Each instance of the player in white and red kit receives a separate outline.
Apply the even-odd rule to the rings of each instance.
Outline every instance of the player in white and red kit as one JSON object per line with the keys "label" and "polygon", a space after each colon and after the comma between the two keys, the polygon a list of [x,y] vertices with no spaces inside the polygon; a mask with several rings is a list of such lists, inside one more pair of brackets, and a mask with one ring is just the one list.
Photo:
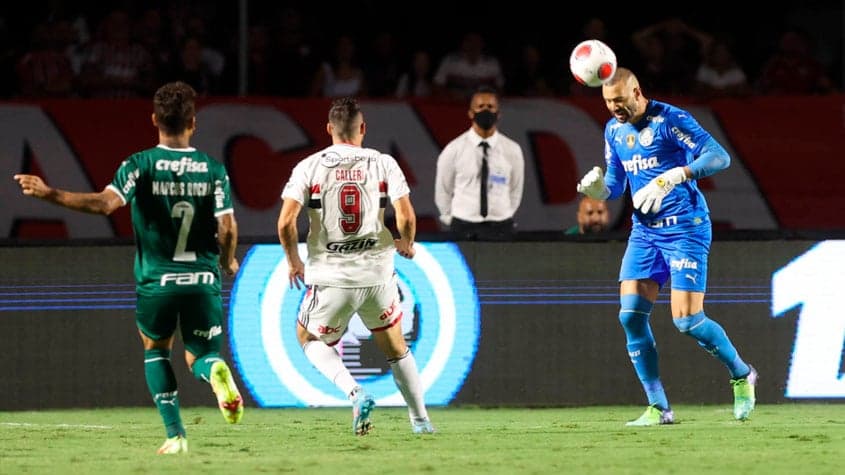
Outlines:
{"label": "player in white and red kit", "polygon": [[[282,193],[283,203],[278,222],[278,233],[287,257],[290,285],[299,288],[302,281],[308,288],[298,316],[297,334],[306,356],[316,368],[349,397],[353,404],[353,432],[358,435],[367,434],[371,428],[370,415],[375,403],[346,368],[340,355],[332,348],[341,338],[355,312],[372,333],[375,343],[388,359],[396,383],[408,406],[412,430],[416,433],[434,433],[426,411],[416,362],[406,343],[399,323],[402,317],[394,263],[394,248],[402,257],[413,258],[416,220],[405,177],[394,158],[376,150],[361,147],[366,128],[358,102],[350,97],[334,100],[329,112],[327,131],[333,139],[331,146],[302,160],[294,169]],[[303,263],[297,249],[298,234],[296,222],[302,207],[308,207],[309,223],[307,264]],[[393,205],[399,238],[394,240],[391,232],[384,224],[384,212],[388,202]]]}

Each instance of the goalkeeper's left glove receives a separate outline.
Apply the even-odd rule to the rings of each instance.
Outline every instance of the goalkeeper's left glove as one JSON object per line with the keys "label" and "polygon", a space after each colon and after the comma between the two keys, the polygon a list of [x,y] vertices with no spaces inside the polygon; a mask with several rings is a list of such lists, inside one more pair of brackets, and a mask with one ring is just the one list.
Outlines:
{"label": "goalkeeper's left glove", "polygon": [[688,180],[685,169],[685,167],[675,167],[661,174],[652,180],[645,186],[636,192],[633,197],[633,205],[635,209],[639,209],[643,214],[656,213],[660,210],[663,198],[673,190],[675,186]]}
{"label": "goalkeeper's left glove", "polygon": [[601,168],[597,166],[595,166],[583,177],[576,187],[577,191],[591,198],[599,200],[604,200],[608,198],[610,194],[610,191],[607,187],[604,178],[604,174]]}

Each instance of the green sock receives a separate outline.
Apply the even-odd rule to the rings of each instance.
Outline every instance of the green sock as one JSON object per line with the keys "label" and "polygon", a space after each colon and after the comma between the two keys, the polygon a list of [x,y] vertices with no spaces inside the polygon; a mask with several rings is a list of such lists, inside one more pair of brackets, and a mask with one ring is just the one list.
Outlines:
{"label": "green sock", "polygon": [[180,435],[185,435],[185,430],[180,416],[177,383],[169,359],[171,351],[162,349],[153,349],[144,351],[144,363],[147,385],[154,402],[163,420],[168,438]]}
{"label": "green sock", "polygon": [[211,366],[218,361],[223,361],[217,352],[209,352],[196,359],[192,367],[192,372],[196,379],[208,382],[210,381]]}

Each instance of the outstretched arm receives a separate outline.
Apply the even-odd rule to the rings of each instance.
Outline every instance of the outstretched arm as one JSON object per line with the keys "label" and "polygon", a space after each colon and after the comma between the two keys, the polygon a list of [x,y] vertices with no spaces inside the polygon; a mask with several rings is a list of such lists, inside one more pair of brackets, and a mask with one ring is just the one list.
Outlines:
{"label": "outstretched arm", "polygon": [[118,194],[107,188],[97,193],[72,192],[50,187],[39,176],[23,174],[15,174],[14,179],[20,184],[23,194],[41,199],[73,210],[96,214],[109,215],[115,210],[125,204]]}

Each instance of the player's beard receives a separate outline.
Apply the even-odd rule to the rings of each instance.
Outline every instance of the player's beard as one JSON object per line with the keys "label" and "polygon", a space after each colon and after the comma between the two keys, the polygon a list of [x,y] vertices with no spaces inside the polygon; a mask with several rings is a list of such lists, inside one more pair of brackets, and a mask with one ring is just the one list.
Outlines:
{"label": "player's beard", "polygon": [[626,104],[617,108],[613,110],[613,115],[619,123],[623,123],[628,122],[634,115],[636,107],[636,102],[631,104]]}
{"label": "player's beard", "polygon": [[584,234],[590,234],[599,233],[604,231],[604,224],[600,223],[590,223],[590,224],[584,227]]}

